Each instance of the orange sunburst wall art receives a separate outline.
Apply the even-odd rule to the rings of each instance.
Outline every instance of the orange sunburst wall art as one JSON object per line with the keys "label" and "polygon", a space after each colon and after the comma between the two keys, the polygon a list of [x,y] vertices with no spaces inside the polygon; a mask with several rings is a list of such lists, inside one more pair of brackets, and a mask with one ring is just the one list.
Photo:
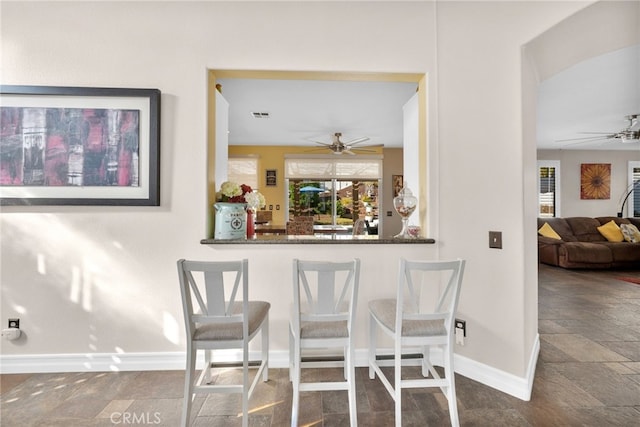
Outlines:
{"label": "orange sunburst wall art", "polygon": [[581,164],[581,179],[580,198],[584,200],[593,199],[610,199],[611,164]]}

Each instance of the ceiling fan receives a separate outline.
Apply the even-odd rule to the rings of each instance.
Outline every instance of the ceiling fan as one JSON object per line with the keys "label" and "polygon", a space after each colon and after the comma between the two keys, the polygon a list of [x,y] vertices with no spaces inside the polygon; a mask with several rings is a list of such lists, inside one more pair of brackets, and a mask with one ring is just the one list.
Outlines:
{"label": "ceiling fan", "polygon": [[323,146],[323,148],[317,148],[323,150],[328,149],[336,155],[340,155],[344,153],[351,155],[354,155],[358,153],[375,152],[374,150],[368,150],[368,148],[378,147],[382,147],[383,144],[370,145],[361,147],[355,147],[355,145],[369,140],[369,137],[361,137],[345,142],[341,141],[342,133],[337,132],[332,135],[332,142],[328,143],[314,140],[312,141]]}
{"label": "ceiling fan", "polygon": [[589,136],[577,138],[559,140],[556,142],[578,141],[573,144],[578,144],[598,141],[599,140],[618,140],[623,143],[632,143],[640,141],[640,126],[638,121],[640,114],[634,114],[624,117],[630,124],[625,128],[618,132],[613,133],[605,132],[580,132],[584,134],[592,134],[595,136]]}

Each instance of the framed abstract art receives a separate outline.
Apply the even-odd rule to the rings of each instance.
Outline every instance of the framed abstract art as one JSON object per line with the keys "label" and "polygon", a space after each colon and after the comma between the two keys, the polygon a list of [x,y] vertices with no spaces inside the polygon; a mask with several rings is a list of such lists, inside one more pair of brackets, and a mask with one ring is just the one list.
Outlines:
{"label": "framed abstract art", "polygon": [[156,89],[135,89],[23,86],[0,86],[0,205],[122,205],[159,206],[160,158],[160,91]]}

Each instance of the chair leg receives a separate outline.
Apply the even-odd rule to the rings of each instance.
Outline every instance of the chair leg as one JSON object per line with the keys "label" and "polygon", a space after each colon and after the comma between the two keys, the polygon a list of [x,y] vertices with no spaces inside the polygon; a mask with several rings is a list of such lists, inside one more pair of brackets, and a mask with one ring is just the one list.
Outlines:
{"label": "chair leg", "polygon": [[213,382],[212,367],[211,363],[212,361],[212,355],[213,351],[211,350],[206,350],[204,351],[205,357],[205,364],[203,368],[204,371],[203,384],[210,384]]}
{"label": "chair leg", "polygon": [[193,374],[195,371],[195,364],[197,351],[188,343],[187,348],[186,368],[185,375],[185,382],[181,426],[186,427],[189,425],[193,394]]}
{"label": "chair leg", "polygon": [[423,346],[422,349],[422,361],[421,366],[422,372],[421,372],[423,377],[428,377],[430,373],[429,374],[430,358],[430,348],[427,346]]}
{"label": "chair leg", "polygon": [[249,410],[248,399],[248,393],[250,385],[249,382],[248,344],[245,340],[243,351],[243,379],[242,402],[242,427],[248,427],[248,414]]}
{"label": "chair leg", "polygon": [[446,388],[447,393],[446,394],[452,427],[459,427],[459,419],[457,407],[457,400],[455,386],[455,375],[453,367],[453,353],[451,350],[451,346],[447,346],[445,350],[447,354],[445,354],[444,365],[445,376],[449,385]]}
{"label": "chair leg", "polygon": [[294,358],[294,337],[291,328],[289,328],[289,379],[291,383],[293,380]]}
{"label": "chair leg", "polygon": [[292,381],[293,385],[292,408],[291,427],[296,427],[298,422],[300,396],[299,387],[301,379],[301,352],[299,343],[295,342],[292,354],[293,360],[293,373],[292,375],[293,379]]}
{"label": "chair leg", "polygon": [[350,426],[355,427],[358,425],[357,420],[356,392],[355,364],[354,354],[353,343],[349,344],[347,364],[348,364],[348,375],[347,380],[349,385],[348,394],[349,403],[350,419]]}
{"label": "chair leg", "polygon": [[394,389],[395,411],[395,427],[401,427],[402,423],[401,398],[402,391],[401,382],[402,365],[401,352],[401,348],[398,343],[401,337],[396,337],[396,347],[394,357]]}
{"label": "chair leg", "polygon": [[263,372],[263,381],[266,382],[268,381],[269,373],[268,371],[269,367],[269,319],[267,315],[262,328],[261,342],[262,348],[262,360],[265,365]]}
{"label": "chair leg", "polygon": [[343,361],[344,359],[343,368],[343,376],[346,382],[347,379],[348,381],[349,375],[349,366],[348,362],[349,354],[348,355],[349,350],[346,346],[343,349]]}
{"label": "chair leg", "polygon": [[369,320],[369,364],[368,362],[369,368],[369,379],[375,379],[375,371],[373,367],[376,362],[377,331],[376,322],[372,315],[370,313]]}

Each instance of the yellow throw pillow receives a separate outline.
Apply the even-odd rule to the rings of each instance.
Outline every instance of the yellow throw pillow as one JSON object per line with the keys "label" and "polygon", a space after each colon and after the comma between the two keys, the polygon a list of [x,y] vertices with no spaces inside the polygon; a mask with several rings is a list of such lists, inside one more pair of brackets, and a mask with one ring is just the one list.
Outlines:
{"label": "yellow throw pillow", "polygon": [[545,222],[541,228],[538,231],[539,234],[545,237],[554,238],[552,239],[562,240],[562,238],[557,233],[549,224]]}
{"label": "yellow throw pillow", "polygon": [[619,226],[618,226],[613,219],[611,221],[597,228],[600,233],[610,242],[620,242],[624,241],[624,237],[621,231]]}

